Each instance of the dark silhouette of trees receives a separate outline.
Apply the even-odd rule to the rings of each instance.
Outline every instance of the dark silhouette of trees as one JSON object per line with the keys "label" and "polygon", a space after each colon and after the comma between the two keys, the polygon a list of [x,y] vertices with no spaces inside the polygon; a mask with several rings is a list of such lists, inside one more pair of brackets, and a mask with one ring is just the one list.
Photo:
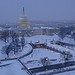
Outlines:
{"label": "dark silhouette of trees", "polygon": [[1,50],[2,55],[3,54],[6,54],[6,50],[8,46],[8,45],[4,46],[3,46]]}
{"label": "dark silhouette of trees", "polygon": [[58,34],[61,39],[63,39],[65,36],[70,35],[72,36],[70,37],[74,36],[70,33],[75,30],[75,27],[69,26],[71,27],[62,27],[59,29],[59,33]]}
{"label": "dark silhouette of trees", "polygon": [[75,42],[75,32],[73,32],[72,37],[74,40]]}
{"label": "dark silhouette of trees", "polygon": [[9,32],[7,31],[3,31],[1,35],[1,39],[5,42],[7,42],[7,40],[9,37]]}
{"label": "dark silhouette of trees", "polygon": [[21,42],[22,50],[25,44],[25,39],[23,34],[21,38]]}
{"label": "dark silhouette of trees", "polygon": [[62,53],[61,56],[63,58],[65,62],[72,59],[73,56],[72,55],[69,51],[63,51],[64,55]]}

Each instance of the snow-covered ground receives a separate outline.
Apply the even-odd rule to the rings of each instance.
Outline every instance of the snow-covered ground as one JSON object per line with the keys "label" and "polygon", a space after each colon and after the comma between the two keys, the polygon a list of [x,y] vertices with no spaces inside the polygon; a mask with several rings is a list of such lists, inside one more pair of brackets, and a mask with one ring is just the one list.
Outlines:
{"label": "snow-covered ground", "polygon": [[[48,60],[54,59],[58,59],[55,61],[50,61],[50,65],[51,64],[59,63],[59,62],[61,59],[60,54],[43,48],[37,48],[39,49],[35,49],[32,51],[34,52],[29,55],[21,59],[21,60],[27,67],[28,68],[32,68],[42,66],[41,62],[40,61],[41,58],[47,57],[50,59]],[[56,40],[55,41],[59,40],[58,34],[57,36],[56,34],[52,36],[41,35],[37,36],[39,35],[30,37],[25,37],[26,43],[30,43],[30,42],[34,43],[39,41],[39,43],[43,43],[47,42],[47,45],[54,48],[59,50],[62,51],[70,51],[71,53],[71,55],[72,53],[75,59],[75,51],[72,50],[61,46],[57,45],[50,44],[50,41]],[[23,67],[17,60],[12,60],[14,61],[9,62],[11,61],[7,61],[1,62],[0,66],[1,65],[6,64],[11,64],[4,67],[0,67],[0,71],[1,75],[27,75],[26,71],[24,69],[24,71],[20,69]],[[27,44],[23,49],[23,52],[19,52],[19,53],[15,55],[15,57],[21,56],[25,54],[31,50],[29,49],[33,49],[32,48],[31,46]],[[2,46],[3,46],[7,45],[2,41],[0,39],[0,59],[6,58],[7,56],[6,55],[1,53]],[[75,75],[72,73],[75,73],[74,71],[70,72],[66,72],[59,74],[56,75],[67,75],[71,73],[71,75]],[[70,41],[70,37],[69,39],[68,37],[69,41],[65,39],[64,38],[65,42],[74,44],[73,42],[75,41],[71,40],[71,43]],[[12,53],[8,56],[13,57],[14,56],[13,53]]]}
{"label": "snow-covered ground", "polygon": [[65,72],[57,74],[55,75],[75,75],[75,71],[67,71],[69,72]]}
{"label": "snow-covered ground", "polygon": [[28,44],[26,44],[21,52],[19,52],[14,55],[14,52],[9,54],[10,58],[17,57],[19,57],[28,53],[32,50],[32,46]]}
{"label": "snow-covered ground", "polygon": [[8,56],[4,54],[2,54],[2,53],[1,50],[2,52],[2,47],[6,45],[9,45],[9,43],[6,43],[1,40],[0,41],[0,59],[2,59]]}
{"label": "snow-covered ground", "polygon": [[[32,46],[28,44],[26,44],[21,52],[15,53],[15,54],[14,56],[14,52],[10,52],[9,54],[9,58],[14,58],[19,57],[26,54],[32,50]],[[7,57],[7,55],[6,54],[2,54],[1,50],[0,49],[0,59],[8,58]],[[4,42],[3,42],[1,42],[2,46],[1,45],[0,48],[1,49],[3,48],[1,47],[6,45],[5,44]]]}
{"label": "snow-covered ground", "polygon": [[60,54],[58,54],[55,52],[42,48],[43,49],[39,48],[38,49],[34,49],[32,54],[28,55],[30,56],[25,57],[22,59],[21,59],[24,64],[29,68],[31,68],[43,66],[41,62],[40,63],[41,58],[48,57],[50,59],[48,60],[57,59],[56,61],[50,61],[50,65],[51,64],[58,62],[60,59]]}
{"label": "snow-covered ground", "polygon": [[74,39],[67,37],[63,38],[65,39],[60,39],[60,37],[56,34],[55,34],[51,36],[45,35],[38,35],[30,37],[25,37],[27,43],[31,42],[31,40],[33,44],[34,43],[38,41],[39,39],[39,42],[43,42],[41,43],[46,42],[46,40],[49,41],[54,41],[52,40],[57,41],[61,41],[66,43],[75,44],[75,43]]}
{"label": "snow-covered ground", "polygon": [[[13,62],[9,61],[10,65],[6,66],[0,67],[0,75],[28,75],[26,71],[27,70],[24,70],[20,69],[24,67],[16,60],[12,61]],[[9,62],[4,61],[7,63]]]}
{"label": "snow-covered ground", "polygon": [[30,43],[32,40],[32,43],[38,42],[39,40],[39,43],[43,43],[47,41],[45,40],[50,41],[55,40],[56,42],[59,38],[58,35],[54,34],[56,35],[51,36],[43,35],[38,35],[30,37],[25,37],[27,43]]}
{"label": "snow-covered ground", "polygon": [[59,51],[64,52],[62,51],[67,51],[71,53],[73,56],[74,59],[75,57],[75,51],[68,48],[66,48],[62,46],[54,44],[48,43],[47,45],[58,50]]}
{"label": "snow-covered ground", "polygon": [[74,39],[67,37],[66,37],[62,40],[61,41],[66,43],[75,44],[75,43]]}

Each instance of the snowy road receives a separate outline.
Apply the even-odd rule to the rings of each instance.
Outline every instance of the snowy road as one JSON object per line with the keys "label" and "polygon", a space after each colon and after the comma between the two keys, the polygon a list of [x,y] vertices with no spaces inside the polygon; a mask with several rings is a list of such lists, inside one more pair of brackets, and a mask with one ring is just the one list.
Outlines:
{"label": "snowy road", "polygon": [[48,66],[46,66],[34,68],[29,69],[32,73],[37,72],[35,73],[44,71],[48,70],[46,71],[50,70],[63,68],[70,66],[74,66],[75,65],[75,61],[70,61],[72,62],[67,62],[56,64]]}

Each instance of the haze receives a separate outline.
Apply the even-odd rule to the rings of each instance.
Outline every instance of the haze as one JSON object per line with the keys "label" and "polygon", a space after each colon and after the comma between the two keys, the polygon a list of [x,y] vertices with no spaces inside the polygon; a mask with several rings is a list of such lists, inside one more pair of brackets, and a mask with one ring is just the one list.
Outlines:
{"label": "haze", "polygon": [[2,22],[6,23],[4,22],[12,22],[17,23],[19,18],[22,14],[22,7],[26,8],[25,9],[25,12],[28,17],[30,21],[40,21],[38,20],[45,21],[60,21],[65,20],[63,21],[68,20],[73,20],[74,22],[75,18],[75,0],[0,0],[0,23]]}

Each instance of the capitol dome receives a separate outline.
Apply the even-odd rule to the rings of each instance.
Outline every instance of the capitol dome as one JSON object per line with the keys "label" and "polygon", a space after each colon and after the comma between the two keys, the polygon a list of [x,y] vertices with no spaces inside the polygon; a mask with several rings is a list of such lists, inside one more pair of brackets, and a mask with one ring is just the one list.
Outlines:
{"label": "capitol dome", "polygon": [[30,28],[30,24],[28,18],[25,14],[24,11],[24,7],[23,9],[23,13],[21,17],[19,19],[18,25],[26,28]]}

